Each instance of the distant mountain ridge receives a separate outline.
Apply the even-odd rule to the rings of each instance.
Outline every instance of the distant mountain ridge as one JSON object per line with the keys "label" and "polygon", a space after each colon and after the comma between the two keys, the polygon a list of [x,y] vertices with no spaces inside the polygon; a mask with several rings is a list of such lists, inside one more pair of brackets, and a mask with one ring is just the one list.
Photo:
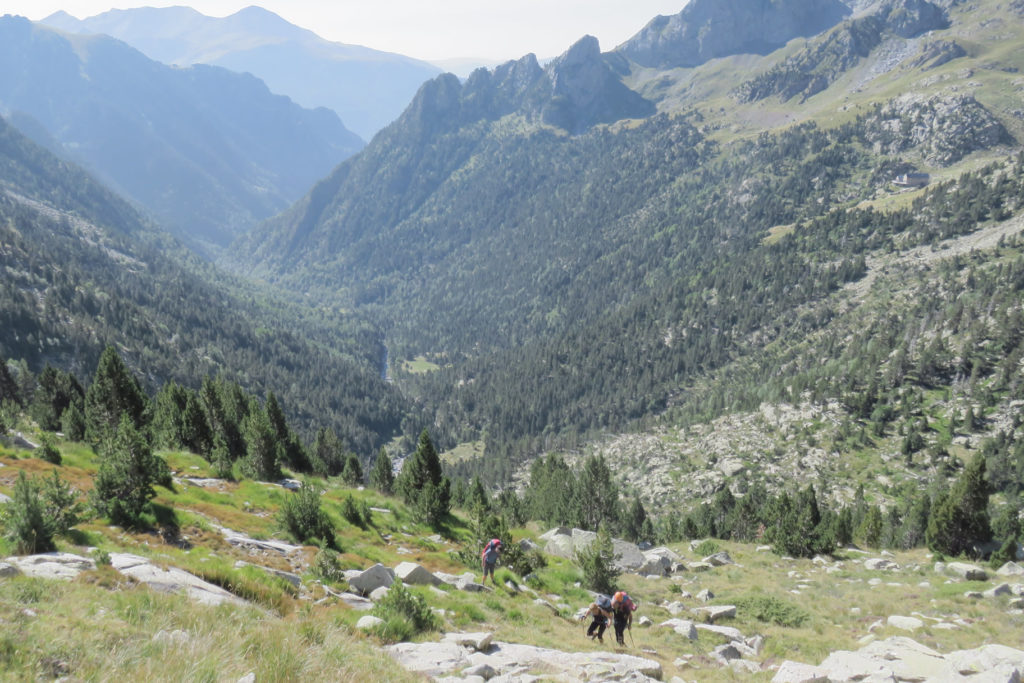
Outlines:
{"label": "distant mountain ridge", "polygon": [[36,140],[88,167],[123,193],[148,209],[174,232],[202,250],[221,248],[256,222],[282,210],[335,165],[362,147],[362,141],[344,127],[336,115],[327,109],[305,110],[283,96],[273,95],[257,78],[208,65],[176,69],[151,60],[126,44],[105,36],[71,36],[17,17],[0,17],[0,111]]}
{"label": "distant mountain ridge", "polygon": [[262,8],[250,6],[224,18],[208,17],[188,7],[117,9],[81,20],[59,11],[40,22],[68,32],[106,34],[128,43],[154,60],[184,66],[202,63],[225,67],[234,71],[251,73],[265,82],[273,92],[286,95],[303,106],[312,108],[323,106],[335,110],[348,128],[367,140],[401,113],[421,84],[442,72],[438,67],[416,59],[359,46],[328,41]]}

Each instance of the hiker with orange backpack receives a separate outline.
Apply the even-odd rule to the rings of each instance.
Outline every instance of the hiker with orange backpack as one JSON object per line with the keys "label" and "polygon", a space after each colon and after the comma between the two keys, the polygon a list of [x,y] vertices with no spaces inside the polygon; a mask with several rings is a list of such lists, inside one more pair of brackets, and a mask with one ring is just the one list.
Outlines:
{"label": "hiker with orange backpack", "polygon": [[481,554],[481,558],[483,573],[482,585],[486,584],[487,575],[491,575],[492,585],[496,585],[494,574],[495,567],[499,559],[502,548],[502,544],[500,539],[495,538],[487,543]]}
{"label": "hiker with orange backpack", "polygon": [[612,610],[616,641],[620,645],[625,645],[624,638],[624,633],[627,628],[631,629],[633,613],[637,608],[636,604],[625,591],[617,591],[612,598]]}

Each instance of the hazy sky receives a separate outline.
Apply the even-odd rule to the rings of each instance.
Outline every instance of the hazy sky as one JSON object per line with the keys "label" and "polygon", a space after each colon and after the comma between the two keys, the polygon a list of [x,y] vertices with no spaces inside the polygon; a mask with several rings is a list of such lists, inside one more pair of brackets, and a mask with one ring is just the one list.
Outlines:
{"label": "hazy sky", "polygon": [[504,61],[532,52],[540,58],[557,56],[586,33],[598,37],[603,51],[610,50],[640,30],[653,16],[677,14],[686,4],[686,0],[267,0],[216,0],[128,2],[119,4],[90,0],[0,0],[0,13],[20,14],[36,21],[60,9],[82,19],[118,7],[189,5],[208,16],[225,16],[255,3],[330,40],[369,47],[427,60],[470,57]]}

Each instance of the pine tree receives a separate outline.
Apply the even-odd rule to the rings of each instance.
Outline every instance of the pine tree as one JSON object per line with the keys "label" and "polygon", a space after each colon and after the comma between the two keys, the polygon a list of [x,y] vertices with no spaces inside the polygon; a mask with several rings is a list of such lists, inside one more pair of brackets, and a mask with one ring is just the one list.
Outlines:
{"label": "pine tree", "polygon": [[41,488],[37,482],[31,480],[20,470],[12,492],[11,502],[5,506],[4,525],[7,539],[13,543],[15,550],[18,554],[31,554],[49,552],[55,549],[54,540],[55,530],[53,522],[46,514],[45,505],[41,495]]}
{"label": "pine tree", "polygon": [[243,463],[243,471],[245,475],[259,481],[275,481],[281,479],[280,458],[281,446],[277,439],[277,435],[265,411],[258,404],[251,407],[248,414],[243,423],[243,431],[247,449],[247,454]]}
{"label": "pine tree", "polygon": [[985,459],[979,455],[972,460],[951,488],[934,502],[926,533],[926,543],[931,550],[950,556],[958,556],[970,550],[975,545],[987,542],[992,538],[988,510],[988,485],[985,479]]}
{"label": "pine tree", "polygon": [[85,401],[73,401],[63,413],[61,417],[61,429],[64,434],[66,439],[76,442],[80,442],[85,439],[86,427],[85,417],[83,407]]}
{"label": "pine tree", "polygon": [[582,528],[595,530],[604,523],[610,527],[617,525],[619,516],[618,503],[618,488],[612,480],[611,471],[602,455],[588,456],[584,462],[582,470],[578,479],[574,498],[575,508],[578,512],[578,520]]}
{"label": "pine tree", "polygon": [[281,459],[283,464],[296,471],[307,471],[311,470],[311,464],[306,452],[298,438],[289,428],[283,411],[274,393],[270,391],[267,396],[266,403],[266,410],[268,418],[282,447]]}
{"label": "pine tree", "polygon": [[154,455],[147,440],[134,424],[126,412],[121,418],[116,431],[101,446],[101,462],[90,499],[97,512],[109,518],[111,522],[129,527],[136,526],[145,507],[156,494],[154,485],[171,486],[170,471],[165,461]]}
{"label": "pine tree", "polygon": [[625,515],[622,526],[622,532],[625,539],[635,543],[644,540],[650,540],[650,538],[643,538],[642,535],[644,531],[644,523],[648,521],[647,514],[639,497],[635,497],[629,507]]}
{"label": "pine tree", "polygon": [[0,403],[6,401],[10,401],[18,405],[22,404],[17,382],[16,381],[8,368],[6,361],[0,358]]}
{"label": "pine tree", "polygon": [[58,431],[61,427],[61,418],[65,410],[74,402],[82,403],[85,392],[74,376],[47,365],[37,378],[37,385],[33,400],[29,410],[30,415],[35,419],[41,429],[48,431]]}
{"label": "pine tree", "polygon": [[313,472],[322,477],[338,476],[344,469],[345,460],[343,446],[332,428],[320,428],[317,432],[312,448],[311,463]]}
{"label": "pine tree", "polygon": [[364,475],[361,464],[358,457],[353,453],[349,452],[346,457],[345,462],[342,472],[342,478],[344,482],[350,486],[358,486],[363,484]]}
{"label": "pine tree", "polygon": [[387,494],[392,493],[394,485],[394,476],[392,462],[383,446],[379,451],[372,470],[370,474],[370,483],[374,488],[382,493]]}
{"label": "pine tree", "polygon": [[435,526],[450,512],[451,500],[450,480],[442,475],[440,460],[428,433],[425,429],[420,436],[416,451],[406,461],[396,481],[396,490],[403,498],[407,504],[413,505],[429,524]]}
{"label": "pine tree", "polygon": [[619,573],[615,566],[615,555],[611,535],[603,525],[598,531],[596,539],[586,548],[576,551],[575,558],[583,573],[583,585],[589,590],[599,593],[610,594],[614,592]]}
{"label": "pine tree", "polygon": [[101,355],[93,380],[85,394],[86,433],[89,440],[95,443],[108,439],[118,428],[122,416],[126,416],[137,430],[145,426],[145,412],[148,405],[148,400],[137,380],[124,363],[113,347],[107,347]]}

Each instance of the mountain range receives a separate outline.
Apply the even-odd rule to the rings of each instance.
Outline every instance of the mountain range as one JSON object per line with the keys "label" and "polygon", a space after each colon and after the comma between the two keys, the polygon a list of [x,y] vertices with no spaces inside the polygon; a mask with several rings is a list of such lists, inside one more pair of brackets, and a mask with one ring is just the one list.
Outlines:
{"label": "mountain range", "polygon": [[106,36],[72,36],[13,16],[0,17],[0,109],[15,125],[52,150],[89,168],[114,188],[147,209],[171,231],[208,254],[222,247],[257,222],[282,210],[336,164],[362,147],[360,138],[346,129],[334,112],[324,108],[308,110],[268,90],[265,84],[251,76],[204,64],[180,69],[155,62],[122,42]]}
{"label": "mountain range", "polygon": [[250,73],[265,82],[272,92],[284,95],[307,108],[328,107],[338,114],[346,127],[367,140],[402,113],[421,83],[439,74],[441,69],[428,63],[393,53],[328,41],[260,7],[250,6],[223,18],[208,17],[188,7],[116,9],[80,20],[62,11],[43,19],[41,23],[67,32],[105,34],[131,45],[152,59],[170,65],[189,66],[197,64],[217,65],[240,73]]}
{"label": "mountain range", "polygon": [[[1024,121],[1017,100],[1024,29],[1020,10],[1005,13],[990,0],[974,5],[908,0],[842,5],[822,0],[725,3],[695,0],[674,17],[656,18],[634,38],[606,53],[588,36],[542,67],[532,54],[465,79],[443,74],[423,83],[403,113],[359,151],[331,169],[291,206],[237,239],[218,261],[239,282],[256,277],[254,309],[270,331],[274,315],[313,326],[316,347],[329,348],[357,329],[348,354],[364,377],[386,375],[392,383],[363,384],[367,404],[385,407],[360,423],[358,443],[377,445],[401,432],[409,438],[428,425],[443,448],[473,451],[452,470],[499,483],[521,475],[523,465],[544,452],[582,449],[624,429],[670,434],[769,405],[829,404],[836,429],[777,443],[731,484],[771,475],[783,486],[801,449],[870,453],[887,464],[911,433],[922,437],[890,482],[948,475],[979,443],[956,431],[967,410],[994,433],[1021,391],[1010,370],[1019,356],[1016,222]],[[1004,239],[973,253],[943,245],[964,244],[996,225]],[[273,378],[301,394],[295,368],[273,368]],[[912,271],[900,257],[930,249],[940,255]],[[909,173],[928,174],[926,188],[903,188],[892,181]],[[249,379],[261,389],[270,382],[250,366]],[[643,453],[621,457],[642,470]],[[689,461],[669,477],[707,465]],[[367,436],[371,423],[386,426],[376,438]]]}

